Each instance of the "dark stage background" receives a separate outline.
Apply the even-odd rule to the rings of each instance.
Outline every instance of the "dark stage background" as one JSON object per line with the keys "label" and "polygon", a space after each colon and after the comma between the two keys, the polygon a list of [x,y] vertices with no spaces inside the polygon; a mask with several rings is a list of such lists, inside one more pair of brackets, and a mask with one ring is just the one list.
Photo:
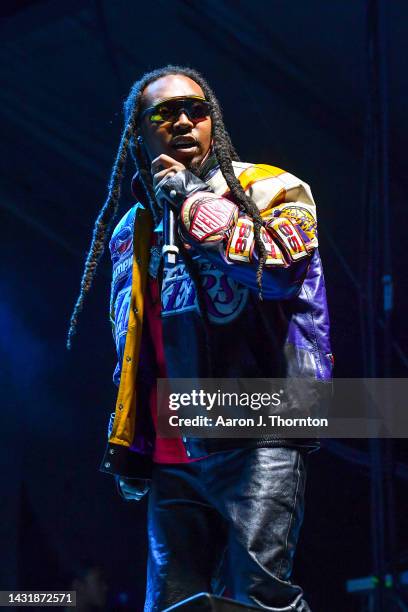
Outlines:
{"label": "dark stage background", "polygon": [[[1,297],[2,408],[4,424],[0,456],[3,481],[0,528],[2,541],[1,588],[50,589],[59,587],[64,575],[82,557],[94,558],[107,572],[111,603],[127,592],[133,610],[142,610],[146,553],[145,504],[124,503],[115,492],[113,478],[97,471],[105,446],[108,417],[114,407],[115,391],[111,378],[116,359],[108,320],[110,261],[104,257],[70,354],[65,349],[65,336],[94,220],[105,197],[107,183],[122,128],[121,107],[131,85],[144,71],[169,63],[186,64],[204,72],[223,106],[226,124],[242,160],[273,164],[291,171],[311,185],[318,207],[321,251],[326,276],[337,376],[363,376],[364,355],[361,321],[368,305],[361,296],[362,270],[368,252],[365,232],[368,210],[363,206],[364,166],[364,134],[367,98],[366,7],[365,1],[191,0],[2,2],[0,115],[1,119],[0,186],[2,252]],[[305,522],[295,566],[295,578],[301,582],[314,612],[343,612],[361,609],[345,592],[345,580],[372,572],[369,515],[368,443],[356,440],[333,444],[311,456]],[[395,0],[387,3],[390,192],[394,287],[392,376],[407,376],[405,316],[408,308],[406,195],[408,188],[405,162],[407,127],[406,30],[408,3]],[[399,568],[407,567],[407,470],[402,463],[396,483]],[[132,169],[129,163],[120,212],[132,205],[129,183]],[[381,323],[377,324],[379,369],[382,361]],[[397,461],[407,461],[403,443],[396,444]],[[383,245],[378,239],[380,260]]]}

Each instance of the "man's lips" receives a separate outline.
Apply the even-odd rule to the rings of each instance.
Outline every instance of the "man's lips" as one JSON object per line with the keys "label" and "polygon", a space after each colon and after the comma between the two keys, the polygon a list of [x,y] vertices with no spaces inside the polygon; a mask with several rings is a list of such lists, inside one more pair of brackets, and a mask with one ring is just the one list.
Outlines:
{"label": "man's lips", "polygon": [[189,149],[197,147],[199,143],[198,142],[195,138],[183,136],[184,137],[178,136],[173,139],[170,143],[171,147],[177,150],[183,149]]}

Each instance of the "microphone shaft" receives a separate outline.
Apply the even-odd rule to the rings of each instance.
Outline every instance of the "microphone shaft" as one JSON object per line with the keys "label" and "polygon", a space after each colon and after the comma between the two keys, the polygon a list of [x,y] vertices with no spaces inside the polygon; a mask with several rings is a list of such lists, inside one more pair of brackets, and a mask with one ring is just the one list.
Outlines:
{"label": "microphone shaft", "polygon": [[179,249],[176,245],[175,228],[176,224],[176,220],[174,211],[168,202],[164,202],[163,211],[163,254],[165,263],[172,265],[175,265]]}

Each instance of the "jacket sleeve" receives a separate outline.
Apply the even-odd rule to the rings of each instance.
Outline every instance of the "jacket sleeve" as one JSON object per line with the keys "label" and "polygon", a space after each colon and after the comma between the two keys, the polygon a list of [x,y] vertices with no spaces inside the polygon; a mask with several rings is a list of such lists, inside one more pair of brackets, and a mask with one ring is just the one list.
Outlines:
{"label": "jacket sleeve", "polygon": [[[290,299],[298,294],[308,269],[312,253],[318,245],[317,236],[315,204],[308,185],[283,170],[278,178],[266,170],[261,179],[242,185],[257,206],[262,218],[261,238],[268,253],[262,277],[263,294],[266,299]],[[179,229],[181,238],[215,265],[237,281],[254,290],[258,289],[256,274],[259,259],[254,237],[254,230],[251,218],[245,214],[227,197],[213,194],[209,185],[186,169],[160,182],[156,189],[157,198],[169,201],[179,212]]]}
{"label": "jacket sleeve", "polygon": [[[117,361],[113,375],[113,381],[116,386],[119,387],[120,381],[120,357],[118,351],[117,339],[116,330],[116,324],[115,301],[116,301],[114,277],[112,276],[110,293],[109,308],[109,318],[111,326],[112,334],[116,349],[118,361]],[[112,260],[113,262],[113,245],[112,240],[109,245]]]}

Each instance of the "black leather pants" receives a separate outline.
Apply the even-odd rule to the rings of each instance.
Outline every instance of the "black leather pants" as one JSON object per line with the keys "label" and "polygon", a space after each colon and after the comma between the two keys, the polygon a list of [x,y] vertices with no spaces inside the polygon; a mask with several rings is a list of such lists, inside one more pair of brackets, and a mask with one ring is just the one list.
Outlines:
{"label": "black leather pants", "polygon": [[296,449],[267,447],[234,450],[214,454],[191,464],[155,465],[149,500],[148,518],[149,550],[147,592],[145,612],[160,612],[167,607],[199,592],[221,592],[220,584],[226,585],[229,596],[240,602],[278,612],[310,612],[301,588],[290,581],[293,559],[303,516],[306,473],[304,453]]}

